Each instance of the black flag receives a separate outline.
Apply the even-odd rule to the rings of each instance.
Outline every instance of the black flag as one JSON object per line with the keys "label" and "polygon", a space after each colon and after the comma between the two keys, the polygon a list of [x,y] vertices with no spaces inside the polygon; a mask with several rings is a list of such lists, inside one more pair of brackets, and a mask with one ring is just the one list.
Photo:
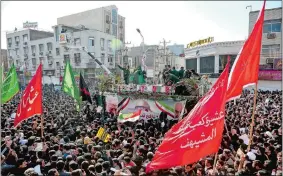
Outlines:
{"label": "black flag", "polygon": [[82,101],[87,101],[91,103],[92,105],[92,102],[89,90],[86,84],[82,75],[81,74],[80,72],[80,80],[79,84],[80,88],[80,96],[82,97]]}

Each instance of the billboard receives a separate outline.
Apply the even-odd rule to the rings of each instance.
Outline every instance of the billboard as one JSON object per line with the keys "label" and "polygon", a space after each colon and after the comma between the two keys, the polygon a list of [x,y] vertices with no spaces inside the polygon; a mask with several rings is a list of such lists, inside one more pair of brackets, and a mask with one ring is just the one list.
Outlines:
{"label": "billboard", "polygon": [[118,97],[119,103],[122,107],[120,112],[125,114],[132,113],[133,113],[139,110],[142,110],[141,116],[140,118],[146,121],[150,119],[158,119],[161,112],[166,112],[167,114],[167,118],[170,119],[178,119],[178,116],[182,113],[185,103],[185,101],[176,101],[172,99],[161,100],[155,101],[156,100],[142,99],[138,99],[132,100],[134,99],[129,99],[121,104],[121,102],[123,99],[122,97]]}
{"label": "billboard", "polygon": [[278,70],[260,70],[259,73],[258,79],[261,80],[266,80],[281,81],[282,79],[282,71]]}
{"label": "billboard", "polygon": [[28,22],[23,23],[23,28],[38,28],[38,23],[36,22],[30,22],[26,21]]}
{"label": "billboard", "polygon": [[191,48],[201,45],[212,43],[214,41],[214,37],[207,37],[209,38],[199,40],[197,41],[192,42],[187,45],[187,48]]}

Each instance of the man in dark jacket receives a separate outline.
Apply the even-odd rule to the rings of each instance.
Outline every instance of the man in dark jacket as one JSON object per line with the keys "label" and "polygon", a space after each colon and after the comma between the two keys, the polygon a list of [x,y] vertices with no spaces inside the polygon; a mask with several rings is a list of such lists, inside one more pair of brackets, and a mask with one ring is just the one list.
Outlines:
{"label": "man in dark jacket", "polygon": [[118,66],[122,71],[123,69],[124,80],[126,85],[130,84],[129,83],[129,77],[130,73],[129,66],[128,66],[125,68],[124,68],[119,65]]}
{"label": "man in dark jacket", "polygon": [[178,73],[179,80],[180,78],[181,80],[184,76],[184,71],[185,73],[184,67],[181,67],[181,68]]}

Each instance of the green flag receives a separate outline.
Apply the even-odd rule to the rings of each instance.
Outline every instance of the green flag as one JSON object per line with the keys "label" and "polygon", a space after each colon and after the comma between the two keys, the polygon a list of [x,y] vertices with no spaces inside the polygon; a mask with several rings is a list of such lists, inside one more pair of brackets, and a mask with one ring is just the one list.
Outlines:
{"label": "green flag", "polygon": [[64,92],[65,92],[74,98],[76,102],[77,106],[77,110],[79,110],[79,108],[81,101],[80,92],[77,85],[76,84],[74,77],[74,75],[71,67],[70,62],[67,62],[65,67],[64,76],[62,84],[62,88]]}
{"label": "green flag", "polygon": [[[1,99],[1,103],[3,104],[7,102],[16,95],[19,91],[19,84],[16,71],[16,69],[13,64],[9,71],[7,75],[3,81],[3,83],[1,89],[1,95],[2,93]],[[4,77],[2,74],[2,73],[0,74]]]}

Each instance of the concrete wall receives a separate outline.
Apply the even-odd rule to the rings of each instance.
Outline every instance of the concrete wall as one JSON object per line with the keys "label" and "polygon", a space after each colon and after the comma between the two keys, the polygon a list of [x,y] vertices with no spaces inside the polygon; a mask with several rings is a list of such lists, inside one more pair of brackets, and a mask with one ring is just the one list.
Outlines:
{"label": "concrete wall", "polygon": [[83,25],[87,28],[94,29],[96,29],[100,31],[104,31],[103,26],[103,18],[104,20],[103,13],[103,9],[101,8],[97,8],[99,9],[95,9],[82,12],[66,16],[57,18],[57,24],[59,25],[61,24],[71,26],[76,26]]}
{"label": "concrete wall", "polygon": [[40,31],[34,30],[30,30],[30,41],[41,39],[46,38],[53,37],[54,34],[50,32]]}
{"label": "concrete wall", "polygon": [[7,50],[5,49],[1,49],[1,60],[4,64],[4,72],[7,72],[9,69],[8,59],[7,54]]}

